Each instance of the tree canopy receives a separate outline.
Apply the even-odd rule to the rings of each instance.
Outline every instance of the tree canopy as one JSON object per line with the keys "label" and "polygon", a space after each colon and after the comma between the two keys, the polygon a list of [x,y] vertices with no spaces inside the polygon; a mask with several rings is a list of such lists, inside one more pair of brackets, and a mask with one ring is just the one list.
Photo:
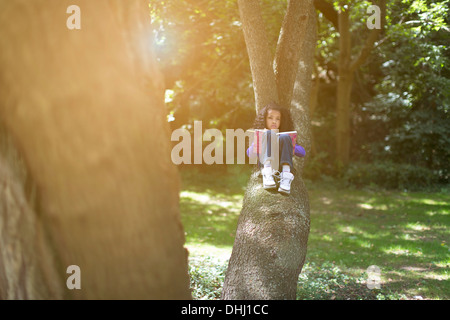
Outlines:
{"label": "tree canopy", "polygon": [[[350,97],[350,140],[349,165],[343,168],[336,164],[335,138],[336,132],[336,88],[339,79],[338,66],[340,53],[339,40],[341,36],[334,11],[341,5],[349,7],[351,55],[357,58],[370,32],[366,23],[371,14],[367,10],[372,3],[367,1],[335,1],[315,0],[318,23],[318,33],[315,57],[315,70],[312,81],[316,85],[311,104],[311,119],[313,143],[309,167],[304,174],[313,179],[325,175],[343,176],[356,166],[378,163],[386,169],[392,163],[399,165],[398,170],[406,169],[401,165],[415,165],[425,169],[435,182],[448,182],[450,153],[447,147],[449,140],[449,107],[450,91],[449,52],[450,34],[448,13],[449,1],[409,0],[387,2],[383,20],[385,25],[365,60],[354,74],[354,81]],[[167,114],[173,128],[190,127],[194,120],[202,120],[204,127],[249,129],[254,118],[255,104],[251,74],[237,2],[212,0],[194,1],[183,0],[175,2],[151,1],[152,20],[156,28],[156,46],[161,68],[165,76]],[[288,1],[261,0],[261,10],[271,48],[275,48]],[[412,171],[409,179],[420,180]]]}

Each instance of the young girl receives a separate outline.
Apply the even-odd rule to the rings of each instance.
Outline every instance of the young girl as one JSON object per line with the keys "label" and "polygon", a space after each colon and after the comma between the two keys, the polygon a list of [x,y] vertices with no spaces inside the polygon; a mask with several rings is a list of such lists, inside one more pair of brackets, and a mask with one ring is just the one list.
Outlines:
{"label": "young girl", "polygon": [[[271,151],[272,147],[271,142],[271,130],[278,130],[279,132],[294,131],[294,126],[289,111],[274,103],[271,103],[261,109],[255,119],[254,126],[255,129],[266,129],[263,136],[262,141],[263,141],[258,163],[260,168],[263,179],[263,188],[270,189],[276,188],[276,184],[274,175],[278,168],[272,168],[276,166]],[[278,191],[289,194],[291,183],[294,177],[291,171],[293,164],[292,160],[293,154],[300,157],[305,157],[305,149],[296,143],[294,151],[290,135],[278,135],[278,144],[280,164],[282,169],[280,176],[280,183]],[[254,142],[247,150],[247,154],[249,158],[253,151]]]}

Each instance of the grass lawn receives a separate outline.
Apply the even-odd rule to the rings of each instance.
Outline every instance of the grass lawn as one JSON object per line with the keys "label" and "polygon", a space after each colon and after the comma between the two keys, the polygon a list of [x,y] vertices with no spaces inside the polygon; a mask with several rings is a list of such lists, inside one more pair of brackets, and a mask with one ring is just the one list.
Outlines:
{"label": "grass lawn", "polygon": [[[391,191],[344,187],[335,181],[317,183],[307,182],[311,211],[311,224],[306,261],[298,281],[297,299],[450,299],[450,196],[448,191],[428,193]],[[250,172],[247,166],[228,167],[228,172],[219,172],[212,170],[205,172],[191,168],[181,170],[182,186],[180,197],[181,216],[186,235],[186,246],[190,252],[190,264],[191,284],[194,299],[218,299],[232,248],[239,214],[246,185]],[[368,289],[367,284],[369,266],[378,266],[380,288]]]}

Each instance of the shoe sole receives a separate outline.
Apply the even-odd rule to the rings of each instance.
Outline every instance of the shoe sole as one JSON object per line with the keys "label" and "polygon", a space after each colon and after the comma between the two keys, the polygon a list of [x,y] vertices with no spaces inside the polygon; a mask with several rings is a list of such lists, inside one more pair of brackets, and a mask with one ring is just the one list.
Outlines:
{"label": "shoe sole", "polygon": [[290,190],[287,190],[280,188],[279,187],[278,191],[283,193],[290,194]]}
{"label": "shoe sole", "polygon": [[271,186],[271,185],[267,186],[263,186],[264,189],[275,189],[276,187],[276,185]]}

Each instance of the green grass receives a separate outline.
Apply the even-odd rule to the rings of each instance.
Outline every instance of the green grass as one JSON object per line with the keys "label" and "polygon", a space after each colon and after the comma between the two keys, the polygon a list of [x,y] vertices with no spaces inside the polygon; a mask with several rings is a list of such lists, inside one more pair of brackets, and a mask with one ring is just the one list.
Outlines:
{"label": "green grass", "polygon": [[[418,192],[410,193],[371,189],[358,189],[344,187],[335,181],[317,183],[307,182],[311,211],[311,224],[306,261],[298,282],[297,299],[450,299],[450,197],[447,192]],[[247,166],[230,166],[227,172],[216,172],[212,168],[205,172],[188,168],[182,171],[182,190],[180,194],[180,211],[186,235],[186,246],[190,252],[191,285],[195,299],[219,299],[225,272],[232,248],[239,214],[246,185],[250,172]],[[367,289],[367,267],[377,265],[381,271],[380,289]]]}

